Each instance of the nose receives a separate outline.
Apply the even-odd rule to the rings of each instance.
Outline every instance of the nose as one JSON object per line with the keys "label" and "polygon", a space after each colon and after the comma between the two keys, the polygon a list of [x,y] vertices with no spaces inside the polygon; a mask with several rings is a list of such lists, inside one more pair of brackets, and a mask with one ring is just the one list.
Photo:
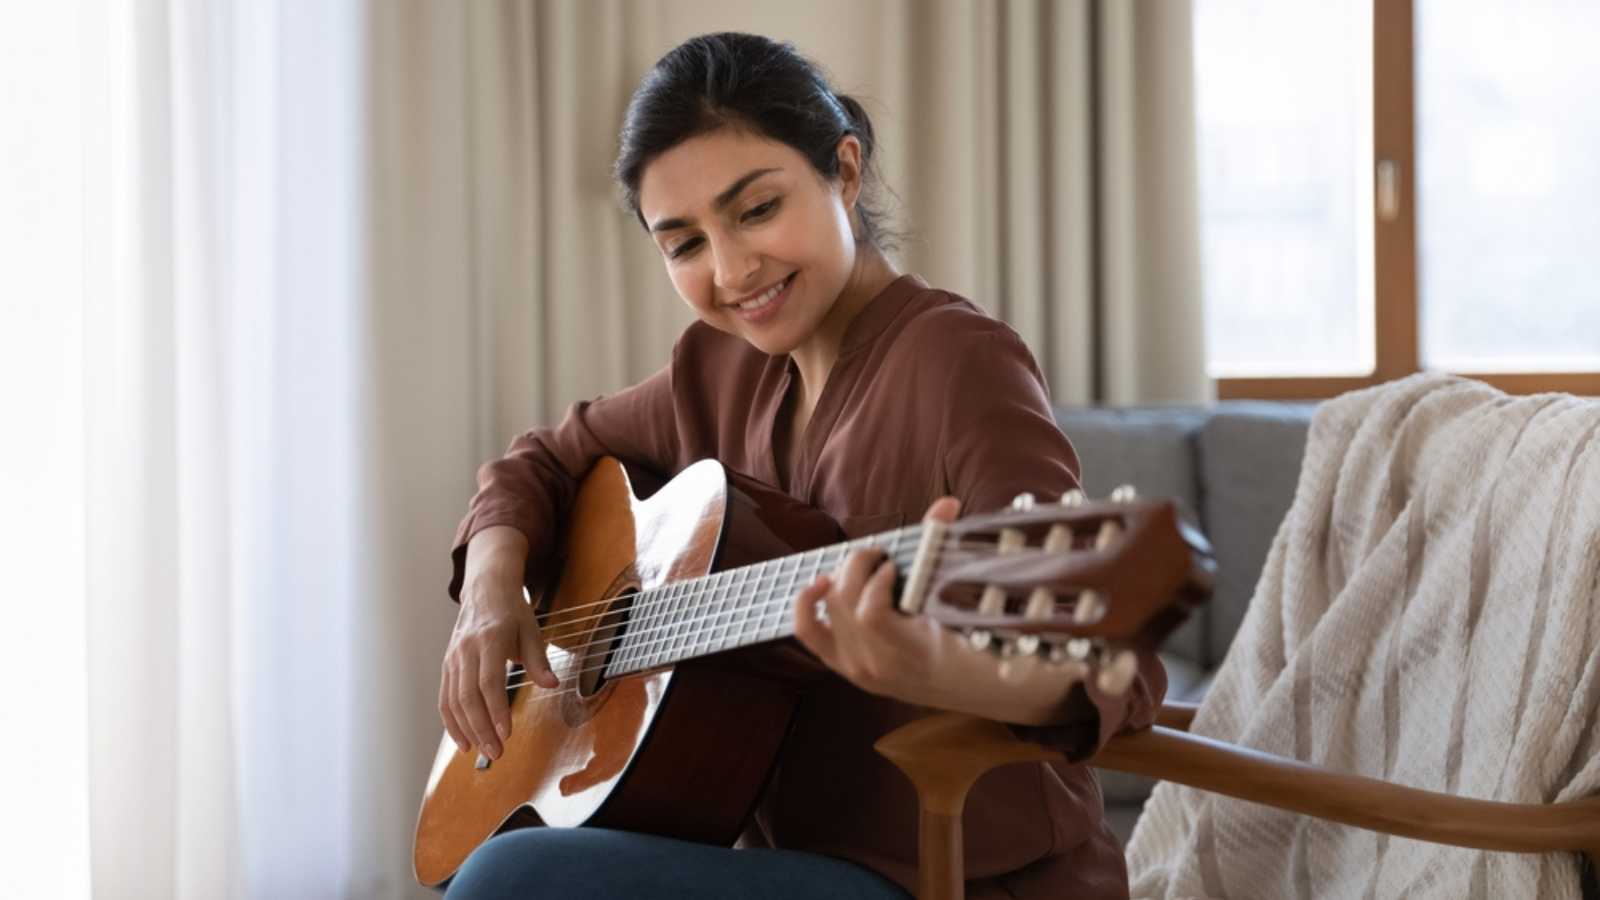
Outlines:
{"label": "nose", "polygon": [[711,242],[714,265],[714,282],[718,288],[736,299],[743,292],[753,288],[751,280],[758,270],[760,263],[758,255],[749,251],[742,241],[730,238],[717,242]]}

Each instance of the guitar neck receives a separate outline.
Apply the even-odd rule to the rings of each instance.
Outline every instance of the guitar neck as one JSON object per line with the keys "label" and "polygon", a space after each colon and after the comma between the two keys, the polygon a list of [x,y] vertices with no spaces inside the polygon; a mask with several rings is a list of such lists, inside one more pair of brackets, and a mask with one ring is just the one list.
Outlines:
{"label": "guitar neck", "polygon": [[606,670],[613,677],[793,636],[794,597],[819,574],[832,571],[854,550],[880,547],[903,574],[915,555],[922,531],[921,523],[845,542],[641,591],[632,601],[627,627]]}

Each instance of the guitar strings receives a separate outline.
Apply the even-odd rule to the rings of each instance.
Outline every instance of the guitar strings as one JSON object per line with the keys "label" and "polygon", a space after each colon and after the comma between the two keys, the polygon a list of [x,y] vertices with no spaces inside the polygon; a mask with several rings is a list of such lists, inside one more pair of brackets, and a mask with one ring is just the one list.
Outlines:
{"label": "guitar strings", "polygon": [[[733,616],[742,615],[739,627],[748,626],[751,621],[763,621],[778,606],[790,607],[797,593],[779,595],[744,606],[706,612],[693,618],[682,620],[669,627],[656,627],[664,636],[633,645],[629,649],[648,650],[670,645],[680,646],[692,655],[712,646],[717,631],[727,635],[734,626]],[[552,666],[551,670],[559,680],[609,668],[613,661],[605,661],[589,667],[573,666]],[[563,650],[567,658],[581,660],[597,649],[604,648],[609,652],[607,645],[626,639],[626,634],[585,644],[586,653],[581,654]],[[530,679],[506,684],[508,689],[537,684]],[[630,674],[667,664],[659,663],[642,669],[632,669],[618,674]],[[781,625],[788,617],[780,616],[773,619],[773,625]],[[779,633],[752,644],[786,637]],[[651,634],[651,628],[636,632],[632,635]],[[508,673],[509,678],[527,674],[525,667],[522,673]],[[672,629],[686,625],[695,626],[686,630],[676,631]],[[725,615],[730,617],[727,622],[715,621]],[[559,694],[559,689],[544,689]]]}
{"label": "guitar strings", "polygon": [[[742,570],[780,563],[784,560],[816,553],[820,554],[839,549],[845,554],[839,558],[841,564],[850,553],[860,549],[888,550],[884,545],[892,541],[895,545],[908,536],[917,538],[917,542],[908,547],[914,551],[920,550],[920,532],[924,525],[920,523],[846,542],[793,554],[765,562],[695,577],[706,578],[729,575]],[[949,535],[933,548],[942,552],[954,547],[977,554],[994,552],[994,544],[957,535]],[[577,620],[573,619],[558,620],[556,616],[572,614],[585,609],[614,603],[618,599],[635,596],[643,592],[636,592],[566,608],[551,614],[542,628]],[[677,581],[649,589],[655,591],[665,590]]]}
{"label": "guitar strings", "polygon": [[[709,580],[720,576],[727,577],[756,566],[747,566],[660,585],[644,591],[636,591],[601,600],[565,608],[551,613],[541,627],[542,632],[613,614],[618,614],[619,610],[609,609],[584,616],[573,616],[579,611],[601,606],[616,606],[619,601],[636,598],[645,594],[653,593],[659,596],[673,587],[689,581],[704,580],[706,585],[678,595],[673,600],[698,598],[727,588],[728,584],[710,585]],[[941,556],[952,549],[962,551],[960,559],[964,562],[984,556],[996,555],[993,546],[985,543],[962,542],[959,538],[948,538],[934,548],[940,552]],[[905,568],[915,561],[920,544],[898,550],[894,559],[898,568]],[[770,579],[785,577],[791,573],[776,571],[764,577]],[[847,559],[851,549],[830,568],[836,570]],[[888,551],[883,547],[871,547],[878,549]],[[802,567],[797,566],[796,573]]]}
{"label": "guitar strings", "polygon": [[[603,600],[566,608],[548,616],[540,631],[548,637],[557,636],[560,628],[572,626],[613,615],[621,616],[631,611],[646,611],[627,606],[616,609],[623,601],[634,600],[649,593],[660,599],[675,586],[695,579],[686,579],[657,586],[644,591],[634,591]],[[725,590],[733,585],[729,583],[711,585],[708,580],[706,585],[674,596],[672,601],[693,600]],[[956,548],[966,552],[951,555],[962,563],[985,556],[985,551],[968,546]],[[570,613],[597,606],[608,606],[613,608],[583,616],[557,619],[560,613]],[[917,548],[912,548],[911,555],[905,559],[895,558],[896,568],[903,568],[915,561]],[[764,580],[774,580],[791,576],[801,571],[798,566],[794,573],[773,572]],[[583,628],[559,633],[560,637],[579,633]],[[736,586],[742,589],[750,586],[741,578]],[[725,570],[727,574],[738,573],[742,569]],[[711,576],[698,576],[709,579],[725,573],[715,573]],[[824,573],[818,568],[812,579]],[[831,569],[837,569],[843,559]]]}
{"label": "guitar strings", "polygon": [[[699,642],[692,639],[710,635],[720,629],[727,635],[736,627],[748,627],[753,620],[764,619],[778,606],[790,604],[803,587],[797,579],[792,594],[789,590],[722,609],[701,609],[685,608],[691,615],[678,619],[667,619],[646,609],[634,629],[615,636],[593,641],[583,646],[586,651],[610,650],[609,645],[625,640],[631,636],[640,640],[628,648],[642,651],[680,644],[687,648]],[[684,599],[702,596],[709,592],[693,591],[674,599]],[[598,625],[593,629],[585,629],[560,636],[567,637],[609,626]],[[627,610],[622,610],[615,613],[621,617]],[[603,617],[612,613],[605,613],[592,618]],[[711,621],[726,618],[725,622]]]}
{"label": "guitar strings", "polygon": [[[883,548],[872,542],[892,540],[896,543],[907,536],[906,532],[921,531],[921,524],[873,535],[851,541],[789,555],[765,562],[695,577],[711,577],[737,572],[741,570],[778,563],[783,560],[812,553],[822,554],[838,548],[844,549],[847,555],[857,549]],[[613,602],[609,599],[574,606],[561,611],[568,613]],[[945,538],[945,540],[939,549],[944,549],[959,542],[959,538]],[[666,584],[652,590],[664,590]]]}
{"label": "guitar strings", "polygon": [[[623,640],[630,636],[639,637],[659,634],[666,636],[660,641],[635,644],[638,649],[650,649],[665,643],[674,643],[690,632],[676,631],[683,626],[704,621],[709,618],[729,617],[728,628],[734,627],[734,617],[741,617],[738,626],[747,626],[753,617],[750,613],[760,605],[764,616],[774,602],[784,602],[798,595],[800,589],[812,583],[821,572],[820,568],[802,580],[799,569],[786,575],[792,586],[784,588],[782,594],[755,603],[715,609],[694,610],[692,606],[683,606],[670,612],[693,611],[697,616],[676,619],[665,617],[661,609],[646,606],[615,609],[560,623],[570,630],[541,629],[548,643],[562,637],[571,637],[608,627],[613,623],[599,623],[587,628],[569,628],[579,622],[615,617],[618,625],[626,619],[636,626],[625,634],[589,643],[588,647],[601,647],[610,642]],[[753,586],[748,584],[732,584],[688,591],[674,596],[673,602],[698,599],[733,588],[743,592]],[[898,569],[911,565],[915,560],[917,548],[907,548],[892,560]],[[980,552],[962,555],[965,561],[984,555]],[[771,593],[771,588],[755,590],[751,593]],[[618,601],[638,595],[619,595]]]}

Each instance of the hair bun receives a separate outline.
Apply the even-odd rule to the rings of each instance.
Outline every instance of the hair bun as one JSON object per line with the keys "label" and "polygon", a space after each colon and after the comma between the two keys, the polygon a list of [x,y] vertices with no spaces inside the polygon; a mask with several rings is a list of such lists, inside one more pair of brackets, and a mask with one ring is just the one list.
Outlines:
{"label": "hair bun", "polygon": [[846,94],[836,94],[835,97],[850,119],[856,134],[862,145],[863,158],[870,158],[875,148],[875,137],[872,124],[866,111],[860,102]]}

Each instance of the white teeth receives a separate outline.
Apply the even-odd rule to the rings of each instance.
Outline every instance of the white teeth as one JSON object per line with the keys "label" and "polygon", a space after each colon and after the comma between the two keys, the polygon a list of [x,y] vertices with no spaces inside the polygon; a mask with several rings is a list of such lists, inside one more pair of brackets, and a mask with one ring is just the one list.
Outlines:
{"label": "white teeth", "polygon": [[786,278],[755,299],[738,304],[738,308],[745,311],[752,311],[764,307],[774,299],[788,283],[790,279]]}

